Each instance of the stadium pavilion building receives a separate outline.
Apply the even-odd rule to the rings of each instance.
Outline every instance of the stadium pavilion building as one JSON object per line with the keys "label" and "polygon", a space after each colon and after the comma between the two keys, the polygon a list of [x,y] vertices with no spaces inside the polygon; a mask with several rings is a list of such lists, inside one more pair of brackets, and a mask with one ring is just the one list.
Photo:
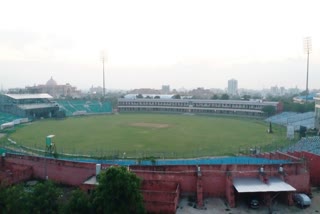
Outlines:
{"label": "stadium pavilion building", "polygon": [[213,114],[236,115],[248,116],[261,117],[265,115],[263,108],[267,106],[272,106],[277,113],[282,112],[283,106],[281,102],[252,101],[232,100],[210,100],[188,99],[136,99],[118,98],[118,112],[149,112],[186,113]]}
{"label": "stadium pavilion building", "polygon": [[33,119],[43,118],[54,117],[58,114],[59,108],[58,104],[52,101],[53,97],[48,94],[0,94],[0,111],[22,117]]}

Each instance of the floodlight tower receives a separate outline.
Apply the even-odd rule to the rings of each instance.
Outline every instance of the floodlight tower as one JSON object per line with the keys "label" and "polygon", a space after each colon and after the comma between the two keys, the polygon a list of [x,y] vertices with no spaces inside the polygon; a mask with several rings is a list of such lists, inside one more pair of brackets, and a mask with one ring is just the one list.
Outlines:
{"label": "floodlight tower", "polygon": [[309,93],[308,89],[308,85],[309,71],[309,56],[312,50],[312,48],[311,37],[305,37],[304,40],[304,50],[307,55],[307,70],[306,85],[306,104],[307,102],[307,98]]}
{"label": "floodlight tower", "polygon": [[105,97],[105,71],[104,66],[105,68],[104,64],[105,60],[105,53],[103,50],[101,53],[101,57],[103,68],[103,97]]}

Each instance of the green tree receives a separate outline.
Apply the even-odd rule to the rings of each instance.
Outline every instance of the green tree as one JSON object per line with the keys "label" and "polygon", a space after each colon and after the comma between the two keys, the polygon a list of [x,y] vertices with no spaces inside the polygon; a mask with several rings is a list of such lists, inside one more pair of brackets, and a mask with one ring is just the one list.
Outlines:
{"label": "green tree", "polygon": [[176,99],[181,99],[181,96],[178,94],[175,95],[171,98]]}
{"label": "green tree", "polygon": [[223,95],[219,98],[222,100],[229,100],[229,95],[227,94],[221,94]]}
{"label": "green tree", "polygon": [[112,108],[117,108],[118,101],[118,97],[112,96],[113,97],[108,97],[106,100],[111,103]]}
{"label": "green tree", "polygon": [[138,94],[137,96],[136,94],[136,98],[140,98],[139,99],[143,98],[143,95],[142,94]]}
{"label": "green tree", "polygon": [[25,214],[30,213],[29,207],[30,197],[30,193],[26,191],[25,190],[22,184],[18,185],[15,185],[10,187],[4,188],[5,187],[0,187],[0,213],[4,213],[13,214],[18,213]]}
{"label": "green tree", "polygon": [[250,100],[251,96],[249,95],[243,95],[242,99],[245,100]]}
{"label": "green tree", "polygon": [[58,200],[62,193],[61,189],[56,186],[53,182],[49,181],[45,181],[44,183],[37,183],[31,191],[30,204],[30,209],[31,213],[37,213],[46,214],[57,213],[59,209],[59,202]]}
{"label": "green tree", "polygon": [[274,106],[264,106],[262,109],[262,110],[268,117],[274,115],[276,112],[276,110]]}
{"label": "green tree", "polygon": [[120,214],[135,213],[139,214],[145,212],[143,204],[143,198],[140,191],[141,180],[133,173],[129,171],[124,167],[109,167],[106,171],[101,173],[98,180],[99,184],[96,189],[94,195],[94,204],[97,213],[102,213],[111,214],[116,213]]}
{"label": "green tree", "polygon": [[19,213],[25,214],[34,213],[39,213],[43,214],[52,213],[58,213],[60,204],[58,202],[59,197],[61,194],[61,190],[54,185],[54,183],[48,181],[46,182],[37,184],[33,187],[25,187],[21,184],[5,188],[0,188],[0,213],[14,213],[12,214]]}
{"label": "green tree", "polygon": [[218,100],[219,98],[217,94],[215,94],[210,98],[213,100]]}
{"label": "green tree", "polygon": [[91,213],[92,211],[92,206],[90,198],[86,193],[79,189],[75,189],[77,190],[72,191],[71,195],[64,209],[63,208],[64,213],[68,214],[68,213],[87,214]]}

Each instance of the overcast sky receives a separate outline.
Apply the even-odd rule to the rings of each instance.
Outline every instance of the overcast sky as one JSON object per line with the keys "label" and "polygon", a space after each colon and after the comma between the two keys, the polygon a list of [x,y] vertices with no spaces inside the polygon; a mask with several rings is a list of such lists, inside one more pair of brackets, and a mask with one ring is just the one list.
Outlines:
{"label": "overcast sky", "polygon": [[169,84],[173,88],[193,88],[197,87],[214,88],[226,88],[228,79],[236,78],[240,88],[261,89],[276,85],[288,88],[293,87],[305,88],[306,76],[306,57],[303,46],[303,39],[308,36],[312,36],[312,51],[310,58],[309,88],[320,88],[320,1],[269,0],[265,1],[254,0],[214,1],[163,0],[155,1],[120,0],[84,1],[59,0],[51,1],[41,0],[37,1],[31,0],[25,1],[12,0],[0,2],[0,83],[2,88],[20,87],[43,84],[52,77],[60,84],[69,83],[81,89],[87,89],[92,86],[102,86],[102,71],[101,52],[105,50],[106,89],[160,88],[164,84]]}

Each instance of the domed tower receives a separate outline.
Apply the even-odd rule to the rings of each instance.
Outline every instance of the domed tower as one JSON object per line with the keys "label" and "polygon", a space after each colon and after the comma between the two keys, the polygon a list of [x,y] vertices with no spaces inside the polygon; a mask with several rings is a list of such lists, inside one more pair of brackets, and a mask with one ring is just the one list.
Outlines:
{"label": "domed tower", "polygon": [[46,86],[52,86],[50,87],[54,86],[57,86],[57,82],[54,80],[53,80],[52,76],[51,79],[48,80],[46,84]]}
{"label": "domed tower", "polygon": [[56,97],[58,96],[58,87],[59,89],[57,82],[51,77],[47,82],[45,86],[46,88],[46,93],[50,94],[51,96]]}

